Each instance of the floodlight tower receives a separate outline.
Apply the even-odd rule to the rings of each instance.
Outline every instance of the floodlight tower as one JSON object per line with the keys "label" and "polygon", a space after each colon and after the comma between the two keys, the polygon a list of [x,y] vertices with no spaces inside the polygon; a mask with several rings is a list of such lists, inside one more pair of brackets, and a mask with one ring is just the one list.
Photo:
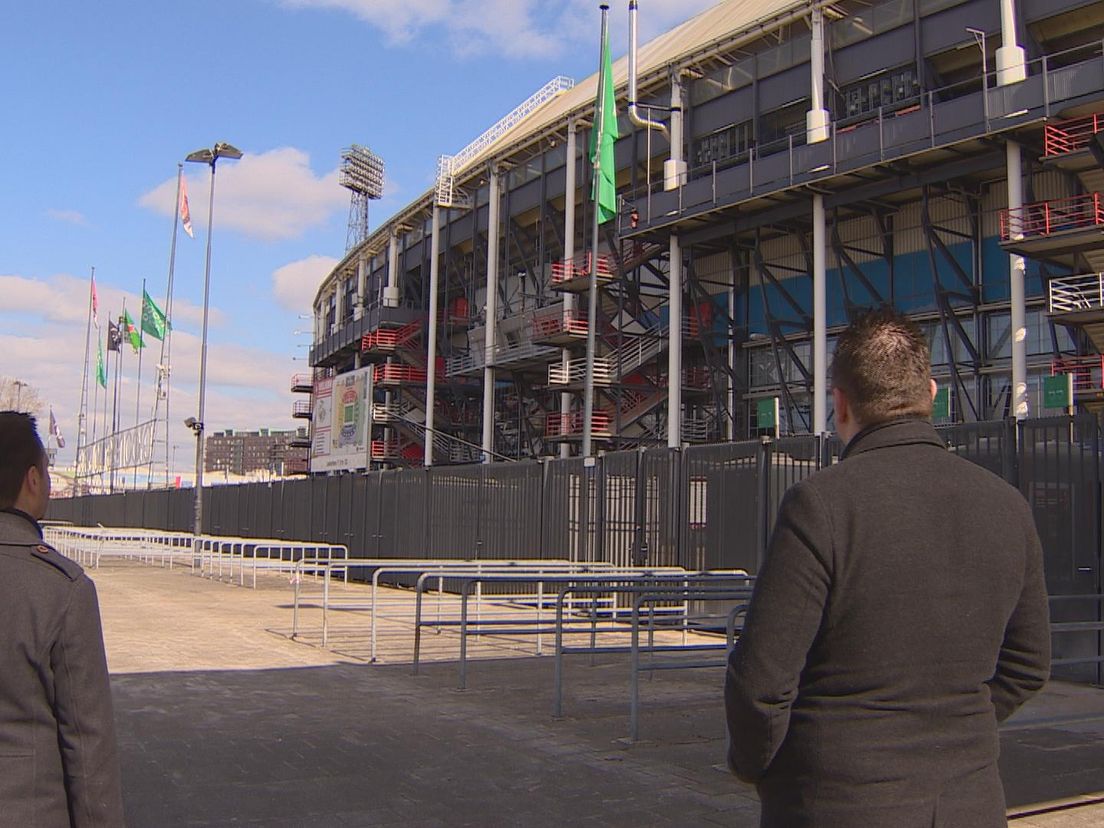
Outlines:
{"label": "floodlight tower", "polygon": [[381,199],[383,190],[384,164],[382,159],[365,147],[354,144],[342,152],[339,184],[351,191],[351,198],[347,239],[347,251],[366,239],[368,235],[368,201]]}

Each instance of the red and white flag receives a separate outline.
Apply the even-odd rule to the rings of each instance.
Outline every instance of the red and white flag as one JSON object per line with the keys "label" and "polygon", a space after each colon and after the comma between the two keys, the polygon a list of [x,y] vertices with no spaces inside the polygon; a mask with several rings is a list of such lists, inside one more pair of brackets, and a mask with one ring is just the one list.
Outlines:
{"label": "red and white flag", "polygon": [[98,328],[99,327],[98,316],[98,298],[94,276],[92,276],[91,283],[91,294],[92,316],[94,325]]}
{"label": "red and white flag", "polygon": [[184,231],[192,238],[194,237],[191,221],[187,192],[186,178],[181,177],[180,186],[180,195],[179,212]]}
{"label": "red and white flag", "polygon": [[50,430],[53,436],[55,437],[58,448],[65,448],[65,441],[51,407],[49,416]]}

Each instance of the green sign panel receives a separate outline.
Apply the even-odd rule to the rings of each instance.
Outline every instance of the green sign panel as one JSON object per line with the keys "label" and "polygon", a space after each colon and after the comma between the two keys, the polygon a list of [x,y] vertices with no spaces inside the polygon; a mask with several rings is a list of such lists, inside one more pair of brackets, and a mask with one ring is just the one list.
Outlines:
{"label": "green sign panel", "polygon": [[1057,374],[1043,378],[1043,403],[1045,408],[1058,408],[1063,409],[1070,408],[1073,404],[1073,374]]}
{"label": "green sign panel", "polygon": [[772,429],[777,429],[778,425],[778,397],[774,397],[757,400],[757,412],[756,416],[757,428],[761,430]]}
{"label": "green sign panel", "polygon": [[933,411],[932,416],[934,420],[945,420],[950,418],[950,390],[947,386],[938,388],[933,401]]}

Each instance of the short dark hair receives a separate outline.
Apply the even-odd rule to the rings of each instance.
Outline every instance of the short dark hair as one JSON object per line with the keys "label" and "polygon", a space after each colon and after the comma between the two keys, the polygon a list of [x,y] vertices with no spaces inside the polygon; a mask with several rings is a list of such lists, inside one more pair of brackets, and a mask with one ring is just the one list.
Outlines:
{"label": "short dark hair", "polygon": [[832,384],[845,393],[857,420],[863,427],[903,417],[932,418],[930,346],[918,325],[892,309],[884,308],[867,312],[856,318],[838,338],[832,366]]}
{"label": "short dark hair", "polygon": [[45,471],[46,467],[46,452],[37,431],[35,418],[28,414],[9,410],[0,412],[0,508],[4,509],[11,508],[19,497],[27,471],[33,466],[37,465]]}

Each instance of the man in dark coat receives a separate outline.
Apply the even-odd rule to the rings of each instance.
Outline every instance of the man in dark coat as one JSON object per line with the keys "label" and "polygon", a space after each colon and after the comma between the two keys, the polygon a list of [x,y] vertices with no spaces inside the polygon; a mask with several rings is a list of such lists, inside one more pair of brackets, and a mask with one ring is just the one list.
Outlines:
{"label": "man in dark coat", "polygon": [[95,588],[79,566],[44,543],[38,520],[45,515],[50,489],[46,454],[31,416],[9,411],[0,412],[0,664],[0,825],[41,828],[68,826],[116,828],[125,824],[110,690]]}
{"label": "man in dark coat", "polygon": [[757,786],[762,803],[761,826],[854,826],[864,828],[984,827],[1005,825],[1005,802],[997,767],[998,725],[1044,685],[1049,674],[1050,640],[1041,546],[1029,509],[1021,494],[988,471],[948,452],[929,421],[935,385],[931,379],[929,347],[917,326],[888,310],[857,319],[839,338],[832,368],[836,427],[846,446],[841,462],[797,484],[785,496],[739,643],[730,657],[725,687],[730,765],[738,777]]}

